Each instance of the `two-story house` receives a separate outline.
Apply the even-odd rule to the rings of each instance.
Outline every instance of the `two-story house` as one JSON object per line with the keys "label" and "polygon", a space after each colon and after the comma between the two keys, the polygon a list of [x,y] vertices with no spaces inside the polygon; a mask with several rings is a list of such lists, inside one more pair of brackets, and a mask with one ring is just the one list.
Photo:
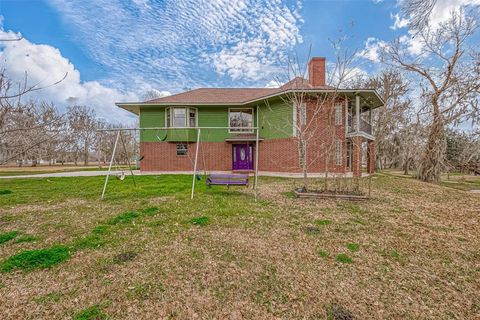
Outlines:
{"label": "two-story house", "polygon": [[[258,128],[258,171],[263,172],[286,172],[299,173],[301,169],[298,144],[302,139],[307,142],[306,160],[309,172],[321,173],[326,172],[361,174],[362,150],[368,150],[367,171],[373,173],[375,164],[374,139],[370,122],[372,109],[382,106],[383,102],[374,89],[337,89],[325,84],[325,58],[315,57],[308,64],[308,79],[296,78],[278,88],[202,88],[143,102],[116,103],[119,106],[140,116],[140,128],[174,128],[178,130],[140,130],[141,171],[192,171],[195,154],[198,128],[202,128],[199,146],[198,169],[210,171],[248,171],[254,169],[256,131],[248,128]],[[300,138],[305,127],[310,133]],[[299,106],[298,97],[302,99]]]}

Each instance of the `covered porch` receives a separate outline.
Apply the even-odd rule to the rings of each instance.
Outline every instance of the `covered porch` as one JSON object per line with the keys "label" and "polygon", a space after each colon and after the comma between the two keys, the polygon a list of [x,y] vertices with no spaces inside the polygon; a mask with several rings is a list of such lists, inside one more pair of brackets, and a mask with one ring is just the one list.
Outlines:
{"label": "covered porch", "polygon": [[353,173],[353,176],[361,176],[362,172],[362,164],[366,162],[366,168],[369,175],[375,171],[375,138],[372,126],[372,111],[383,104],[383,101],[379,101],[378,96],[359,91],[354,93],[351,97],[348,97],[348,102],[346,108],[346,127],[347,149],[347,167],[349,171]]}

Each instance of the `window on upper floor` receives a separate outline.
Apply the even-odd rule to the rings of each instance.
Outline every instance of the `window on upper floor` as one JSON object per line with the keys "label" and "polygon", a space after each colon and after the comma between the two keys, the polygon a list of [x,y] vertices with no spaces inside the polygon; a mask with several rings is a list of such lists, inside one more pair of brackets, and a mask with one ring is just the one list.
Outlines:
{"label": "window on upper floor", "polygon": [[188,127],[197,127],[197,109],[189,107],[170,107],[166,109],[166,127],[175,127],[179,128]]}
{"label": "window on upper floor", "polygon": [[338,125],[342,125],[343,111],[343,104],[339,103],[335,105],[335,124]]}
{"label": "window on upper floor", "polygon": [[[299,102],[294,102],[293,105],[293,120],[294,126],[301,126],[306,125],[307,115],[307,106],[305,102],[297,103]],[[297,117],[298,119],[298,124],[297,121]],[[295,136],[295,132],[294,130],[294,134]]]}
{"label": "window on upper floor", "polygon": [[[249,128],[253,128],[253,108],[238,109],[234,108],[229,108],[229,122],[230,132],[243,132],[252,133],[254,129],[247,129]],[[234,128],[238,127],[239,129]]]}

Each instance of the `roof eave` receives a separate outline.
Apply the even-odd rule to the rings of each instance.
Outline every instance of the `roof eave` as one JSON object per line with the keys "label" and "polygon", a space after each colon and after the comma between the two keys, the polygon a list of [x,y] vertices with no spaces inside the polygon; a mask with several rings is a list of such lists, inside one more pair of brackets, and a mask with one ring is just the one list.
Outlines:
{"label": "roof eave", "polygon": [[264,96],[241,102],[139,102],[132,102],[116,103],[117,106],[134,113],[138,115],[139,113],[140,106],[241,106],[276,97],[284,94],[296,92],[321,93],[330,93],[334,92],[341,93],[349,93],[356,94],[364,92],[373,93],[379,101],[379,104],[372,106],[372,109],[383,106],[385,103],[381,97],[380,97],[375,89],[314,89],[291,89],[280,91]]}

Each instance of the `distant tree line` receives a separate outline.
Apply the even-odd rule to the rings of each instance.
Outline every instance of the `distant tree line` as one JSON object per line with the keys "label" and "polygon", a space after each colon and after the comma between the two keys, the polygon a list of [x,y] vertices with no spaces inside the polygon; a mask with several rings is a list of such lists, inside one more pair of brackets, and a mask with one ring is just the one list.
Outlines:
{"label": "distant tree line", "polygon": [[[51,165],[69,163],[88,165],[93,161],[99,164],[106,163],[110,160],[116,132],[98,131],[98,129],[115,128],[115,126],[97,118],[94,108],[86,106],[71,106],[62,114],[54,104],[41,101],[23,101],[26,94],[38,88],[36,87],[27,87],[25,83],[19,84],[13,82],[1,71],[0,76],[0,164],[36,165],[40,160]],[[130,133],[124,133],[123,137],[125,142],[129,161],[132,161],[137,147],[137,142],[134,135]],[[123,148],[119,148],[120,152],[117,158],[126,163],[127,158],[124,154]]]}

